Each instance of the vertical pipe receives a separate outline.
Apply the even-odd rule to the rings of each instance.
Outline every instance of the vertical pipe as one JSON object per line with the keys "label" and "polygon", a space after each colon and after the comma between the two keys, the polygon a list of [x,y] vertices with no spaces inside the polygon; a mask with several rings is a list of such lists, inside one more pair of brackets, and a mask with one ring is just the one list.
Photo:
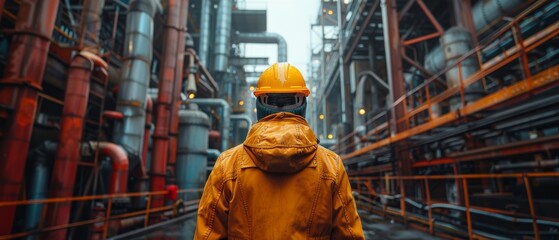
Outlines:
{"label": "vertical pipe", "polygon": [[97,53],[98,49],[98,34],[101,28],[101,16],[104,6],[105,0],[85,0],[81,15],[79,30],[80,38],[80,44],[87,50],[92,52]]}
{"label": "vertical pipe", "polygon": [[345,68],[343,58],[344,50],[343,31],[342,12],[341,1],[337,1],[337,13],[338,31],[339,29],[338,38],[338,53],[339,51],[338,61],[339,75],[341,99],[341,121],[344,127],[344,136],[346,130],[347,132],[346,125],[348,122],[346,114],[346,102],[350,102],[346,99],[345,72]]}
{"label": "vertical pipe", "polygon": [[176,172],[174,171],[177,155],[177,143],[179,123],[179,111],[182,104],[181,98],[183,78],[184,62],[186,34],[189,0],[180,0],[180,1],[179,26],[178,38],[176,42],[177,46],[177,49],[175,53],[177,56],[175,71],[175,76],[173,80],[173,96],[171,100],[171,105],[172,109],[169,121],[169,160],[168,165],[171,169],[171,173]]}
{"label": "vertical pipe", "polygon": [[[169,125],[172,111],[175,109],[172,103],[172,99],[175,94],[173,90],[174,86],[175,73],[177,65],[177,42],[179,34],[178,30],[179,26],[181,4],[180,0],[170,0],[168,3],[166,24],[165,29],[165,45],[163,51],[162,62],[160,72],[160,78],[157,101],[157,112],[155,128],[153,136],[153,153],[151,167],[151,191],[159,191],[164,190],[165,186],[166,168],[169,155]],[[152,200],[152,207],[157,208],[163,206],[164,202],[163,196],[154,196]],[[156,222],[160,220],[154,216],[151,221]]]}
{"label": "vertical pipe", "polygon": [[211,0],[202,0],[201,13],[200,27],[199,52],[199,61],[201,65],[207,66],[208,56],[208,52],[210,37],[210,21],[211,7],[212,5]]}
{"label": "vertical pipe", "polygon": [[153,101],[150,95],[148,93],[146,96],[146,121],[144,133],[144,137],[142,155],[142,174],[143,176],[147,176],[147,159],[149,143],[150,132],[151,128],[152,120],[153,105]]}
{"label": "vertical pipe", "polygon": [[226,72],[228,65],[229,52],[230,46],[230,34],[231,30],[232,10],[232,5],[233,1],[229,0],[220,0],[219,3],[217,21],[216,26],[215,39],[214,62],[214,70],[218,72]]}
{"label": "vertical pipe", "polygon": [[[60,143],[57,149],[49,193],[49,197],[56,198],[71,197],[73,194],[75,179],[80,155],[80,147],[89,93],[91,72],[93,71],[95,57],[97,64],[102,64],[102,68],[107,69],[108,67],[104,61],[97,56],[88,52],[82,51],[72,59],[68,73],[68,77],[65,96],[65,102],[62,115],[60,135]],[[47,211],[46,224],[49,226],[55,226],[68,223],[70,215],[71,202],[54,203]],[[46,233],[47,239],[62,239],[66,238],[67,228]]]}
{"label": "vertical pipe", "polygon": [[[35,149],[30,155],[28,159],[31,163],[29,174],[31,175],[31,180],[28,184],[27,200],[43,199],[47,197],[47,185],[49,181],[50,168],[52,165],[52,160],[56,151],[58,144],[52,141],[45,141],[41,146]],[[43,208],[43,204],[31,204],[26,207],[24,222],[24,231],[31,231],[36,229],[39,225]],[[35,236],[31,235],[26,237],[27,240],[35,239]]]}
{"label": "vertical pipe", "polygon": [[0,0],[0,21],[2,16],[3,13],[5,0]]}
{"label": "vertical pipe", "polygon": [[[9,114],[5,124],[6,129],[0,141],[0,201],[12,201],[18,199],[20,192],[29,144],[31,137],[37,104],[37,97],[40,90],[50,44],[50,40],[58,10],[58,0],[22,0],[11,42],[4,74],[4,78],[0,79],[0,106],[3,106],[0,112]],[[9,234],[12,228],[15,211],[15,206],[0,207],[2,214],[0,222],[0,235]]]}
{"label": "vertical pipe", "polygon": [[122,146],[131,154],[137,156],[141,156],[143,147],[143,138],[145,122],[145,112],[146,96],[151,74],[150,73],[152,56],[153,20],[153,16],[156,10],[155,1],[151,0],[132,0],[129,5],[126,27],[124,60],[122,64],[121,77],[122,81],[119,87],[121,89],[118,94],[117,111],[122,112],[124,116],[123,121],[115,124],[114,136],[115,142]]}

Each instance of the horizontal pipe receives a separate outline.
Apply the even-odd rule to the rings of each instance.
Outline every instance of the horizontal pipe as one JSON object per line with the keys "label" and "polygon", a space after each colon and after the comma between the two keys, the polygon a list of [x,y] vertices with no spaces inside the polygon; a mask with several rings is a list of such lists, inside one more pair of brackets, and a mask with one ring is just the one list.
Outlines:
{"label": "horizontal pipe", "polygon": [[553,159],[551,160],[539,160],[527,162],[501,164],[497,164],[493,166],[496,171],[500,171],[508,169],[523,168],[531,167],[535,168],[554,167],[559,165],[559,159]]}
{"label": "horizontal pipe", "polygon": [[277,62],[287,62],[287,43],[285,39],[280,34],[269,32],[263,32],[261,33],[238,33],[235,39],[237,42],[244,43],[273,43],[277,44],[278,52],[278,57]]}

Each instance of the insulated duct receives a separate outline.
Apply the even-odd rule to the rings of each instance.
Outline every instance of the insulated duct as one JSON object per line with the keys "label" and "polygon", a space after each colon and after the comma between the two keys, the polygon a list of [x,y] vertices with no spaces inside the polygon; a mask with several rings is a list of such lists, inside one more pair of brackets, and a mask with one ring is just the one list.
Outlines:
{"label": "insulated duct", "polygon": [[280,34],[268,32],[263,32],[261,33],[238,33],[235,38],[236,42],[243,43],[256,43],[273,44],[277,44],[278,52],[278,57],[277,62],[287,62],[287,44],[284,38]]}
{"label": "insulated duct", "polygon": [[199,50],[199,61],[201,65],[207,66],[208,52],[209,45],[210,39],[210,21],[211,7],[212,5],[211,0],[202,0],[201,13],[200,27]]}
{"label": "insulated duct", "polygon": [[222,139],[221,148],[220,150],[223,152],[229,148],[228,144],[229,140],[230,130],[230,112],[231,110],[228,102],[222,99],[214,99],[216,98],[208,99],[210,98],[200,99],[196,98],[194,99],[190,99],[185,102],[188,103],[193,103],[198,105],[202,107],[220,107],[219,115],[221,120],[220,123],[220,131]]}
{"label": "insulated duct", "polygon": [[216,27],[215,39],[214,62],[214,70],[218,72],[226,72],[228,65],[229,52],[230,46],[230,37],[232,17],[232,5],[233,1],[229,0],[220,0],[218,9],[218,13]]}
{"label": "insulated duct", "polygon": [[125,45],[124,60],[122,64],[121,82],[117,105],[117,111],[123,113],[124,117],[123,121],[115,124],[114,140],[130,153],[137,156],[141,156],[142,152],[145,120],[145,114],[146,96],[151,74],[150,74],[152,55],[153,18],[156,8],[155,0],[134,0],[130,3],[127,19],[127,24],[125,36]]}
{"label": "insulated duct", "polygon": [[[479,31],[491,24],[496,20],[509,13],[521,5],[525,1],[521,0],[491,0],[487,1],[479,1],[472,9],[475,31]],[[441,71],[446,67],[445,56],[442,47],[438,45],[426,55],[424,67],[431,73],[437,73]]]}

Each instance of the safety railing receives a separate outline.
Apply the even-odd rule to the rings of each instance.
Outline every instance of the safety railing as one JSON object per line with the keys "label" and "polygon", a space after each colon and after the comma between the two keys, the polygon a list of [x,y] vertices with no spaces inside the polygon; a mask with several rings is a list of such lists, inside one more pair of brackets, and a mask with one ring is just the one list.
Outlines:
{"label": "safety railing", "polygon": [[[458,59],[452,64],[447,64],[445,69],[435,74],[399,98],[389,107],[389,111],[393,111],[397,108],[405,108],[404,116],[397,116],[397,120],[391,119],[387,122],[389,129],[396,129],[395,125],[403,126],[397,133],[377,141],[354,151],[348,152],[355,144],[345,145],[341,143],[357,133],[354,131],[339,141],[332,149],[342,155],[342,159],[348,159],[390,144],[447,124],[464,117],[496,105],[519,95],[530,92],[559,80],[559,66],[555,65],[535,73],[529,66],[528,54],[539,47],[547,43],[559,35],[559,22],[552,23],[537,32],[524,39],[522,28],[520,23],[545,5],[550,0],[540,0],[534,2],[530,7],[522,12],[488,39],[484,39],[479,45]],[[488,91],[487,78],[496,72],[510,66],[515,60],[519,60],[521,72],[524,79],[508,85],[502,85],[495,91]],[[446,73],[454,69],[458,69],[459,82],[458,86],[448,88],[440,93],[433,93],[433,85],[445,78]],[[470,58],[478,59],[479,70],[472,75],[464,79],[462,72],[464,61]],[[475,84],[483,86],[486,95],[476,100],[468,102],[467,97],[467,88]],[[458,99],[460,104],[457,108],[434,114],[433,110],[447,104],[451,98]],[[496,47],[494,42],[500,42],[505,36],[514,40],[514,44],[510,48],[502,50],[498,43]],[[418,106],[414,107],[409,105],[410,100],[419,94],[424,97],[424,101]],[[487,60],[482,59],[483,53],[489,51],[499,51],[497,55]],[[423,122],[417,120],[422,114],[427,116],[427,120]],[[379,126],[368,125],[368,129],[375,129]],[[373,118],[378,118],[386,113],[381,113]],[[403,54],[403,60],[411,60]]]}
{"label": "safety railing", "polygon": [[[532,182],[541,179],[550,178],[555,179],[559,178],[559,172],[541,172],[539,173],[512,173],[490,174],[438,175],[363,177],[350,177],[356,197],[357,202],[361,209],[367,209],[381,216],[396,218],[405,223],[418,223],[420,227],[429,231],[432,235],[447,234],[472,239],[491,239],[503,237],[484,229],[484,225],[475,222],[484,219],[497,226],[496,221],[502,221],[518,225],[531,225],[530,232],[536,240],[546,236],[552,236],[559,225],[559,218],[549,217],[553,214],[544,212],[543,207],[537,208],[542,202],[534,196]],[[482,196],[504,196],[517,199],[525,199],[527,206],[521,206],[515,211],[505,209],[505,204],[500,203],[503,209],[492,207],[482,206],[479,200],[477,204],[471,201]],[[524,188],[524,196],[520,193],[513,194],[504,190],[500,181],[511,180],[516,182]],[[450,179],[456,187],[455,192],[459,195],[456,202],[448,202],[448,189],[441,189],[441,184],[447,183]],[[495,181],[496,192],[490,194],[484,189],[479,189],[471,185],[477,186],[480,181]],[[514,229],[506,229],[507,234],[514,234]],[[526,208],[527,213],[521,211]],[[409,186],[415,186],[410,190]]]}
{"label": "safety railing", "polygon": [[[14,201],[0,202],[0,207],[11,206],[30,206],[34,204],[67,203],[82,201],[106,201],[106,206],[94,207],[92,210],[94,218],[86,220],[78,221],[63,225],[44,227],[38,227],[37,229],[14,233],[7,235],[0,235],[0,239],[11,239],[24,237],[32,235],[37,235],[51,231],[81,227],[89,225],[91,228],[91,234],[99,235],[102,239],[106,239],[109,235],[110,222],[118,220],[130,220],[129,222],[139,223],[142,227],[147,227],[150,222],[150,218],[159,213],[171,218],[179,215],[187,211],[193,211],[197,209],[199,199],[184,201],[180,198],[171,205],[157,208],[151,208],[151,202],[154,197],[163,197],[169,194],[169,191],[155,191],[153,192],[139,192],[120,194],[112,194],[72,197]],[[125,198],[146,198],[146,205],[145,209],[136,211],[123,213],[115,215],[112,214],[113,203],[115,199],[122,199]],[[177,194],[184,197],[188,194],[191,198],[193,194],[201,195],[202,189],[183,189],[177,190]]]}

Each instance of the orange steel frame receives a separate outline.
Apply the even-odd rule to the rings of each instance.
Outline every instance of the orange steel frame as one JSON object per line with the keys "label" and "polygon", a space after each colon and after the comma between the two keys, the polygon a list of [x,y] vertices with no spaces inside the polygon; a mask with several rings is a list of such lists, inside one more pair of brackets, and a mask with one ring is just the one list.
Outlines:
{"label": "orange steel frame", "polygon": [[[462,186],[461,190],[464,197],[464,204],[452,204],[452,205],[465,207],[465,213],[467,221],[467,232],[469,239],[485,239],[485,237],[478,235],[473,232],[471,215],[470,210],[474,209],[488,212],[521,217],[528,217],[532,219],[532,226],[535,239],[540,239],[540,234],[537,222],[539,220],[543,220],[559,222],[559,219],[538,216],[534,204],[534,199],[532,195],[531,188],[530,179],[548,177],[559,178],[559,172],[543,172],[539,173],[514,173],[492,174],[475,174],[453,175],[434,175],[428,176],[424,175],[410,176],[395,176],[373,177],[350,177],[350,181],[357,187],[355,191],[362,195],[369,195],[378,198],[388,194],[379,194],[371,187],[371,182],[378,182],[378,186],[383,186],[387,182],[394,184],[393,182],[400,182],[400,211],[396,212],[385,207],[381,210],[376,212],[383,217],[387,214],[393,215],[401,217],[403,222],[411,220],[427,226],[430,233],[435,235],[440,234],[434,231],[434,221],[431,206],[434,202],[431,198],[429,183],[430,180],[445,180],[452,179],[459,180]],[[468,185],[468,180],[475,179],[502,179],[504,178],[515,178],[522,181],[526,190],[530,213],[528,216],[517,213],[494,209],[475,206],[470,205],[469,200],[470,197]],[[425,195],[423,202],[428,208],[427,222],[408,216],[405,204],[405,188],[403,187],[403,181],[416,181],[420,183]],[[361,187],[365,187],[368,191],[363,191]]]}
{"label": "orange steel frame", "polygon": [[[347,160],[413,136],[453,122],[471,114],[490,108],[506,101],[552,84],[559,80],[559,66],[554,66],[534,75],[530,71],[527,62],[527,54],[541,45],[559,35],[559,21],[553,24],[528,39],[521,39],[520,35],[519,22],[549,0],[539,0],[511,21],[483,44],[476,47],[467,54],[457,60],[455,64],[447,67],[442,71],[436,74],[417,87],[395,101],[390,107],[390,111],[394,111],[397,106],[406,108],[407,98],[418,93],[424,93],[426,100],[422,105],[410,110],[406,110],[404,116],[397,119],[394,124],[404,124],[408,126],[413,117],[422,112],[428,111],[430,120],[427,122],[405,130],[349,153],[341,155],[343,160]],[[460,86],[450,88],[435,96],[430,96],[429,85],[438,79],[447,71],[457,66],[460,72],[462,61],[474,55],[481,56],[481,51],[508,31],[512,31],[516,45],[487,62],[481,64],[479,72],[463,80],[460,73]],[[517,59],[521,59],[525,79],[466,105],[464,98],[464,92],[467,87],[479,81],[485,82],[485,77]],[[457,94],[461,96],[462,108],[437,117],[432,115],[431,110],[432,106],[448,99]],[[390,129],[388,124],[381,124],[366,134],[365,138]],[[331,148],[340,153],[356,145],[356,142],[341,148],[339,143]],[[354,136],[357,132],[353,132],[342,138],[339,142],[343,142]],[[366,123],[369,124],[386,113],[381,113]]]}
{"label": "orange steel frame", "polygon": [[[103,223],[103,232],[102,239],[106,239],[108,233],[109,223],[111,220],[115,220],[138,216],[145,216],[144,227],[148,226],[150,216],[154,213],[160,213],[167,210],[172,210],[176,213],[176,205],[172,205],[155,208],[151,208],[152,198],[155,197],[163,197],[169,192],[165,191],[154,191],[152,192],[140,192],[120,194],[112,194],[85,196],[77,197],[55,198],[32,200],[10,201],[0,202],[0,207],[13,206],[18,206],[34,204],[43,204],[81,201],[104,200],[108,202],[104,212],[104,217],[95,217],[97,218],[67,224],[41,228],[37,230],[24,232],[14,233],[7,235],[0,235],[0,239],[10,239],[23,237],[31,235],[38,235],[42,233],[61,229],[65,229],[101,223]],[[146,208],[147,209],[111,216],[112,200],[118,198],[124,198],[126,197],[148,197]],[[204,190],[200,188],[198,189],[183,189],[178,191],[179,194],[198,192],[202,192]],[[184,207],[191,205],[197,205],[200,200],[192,200],[184,203]]]}

